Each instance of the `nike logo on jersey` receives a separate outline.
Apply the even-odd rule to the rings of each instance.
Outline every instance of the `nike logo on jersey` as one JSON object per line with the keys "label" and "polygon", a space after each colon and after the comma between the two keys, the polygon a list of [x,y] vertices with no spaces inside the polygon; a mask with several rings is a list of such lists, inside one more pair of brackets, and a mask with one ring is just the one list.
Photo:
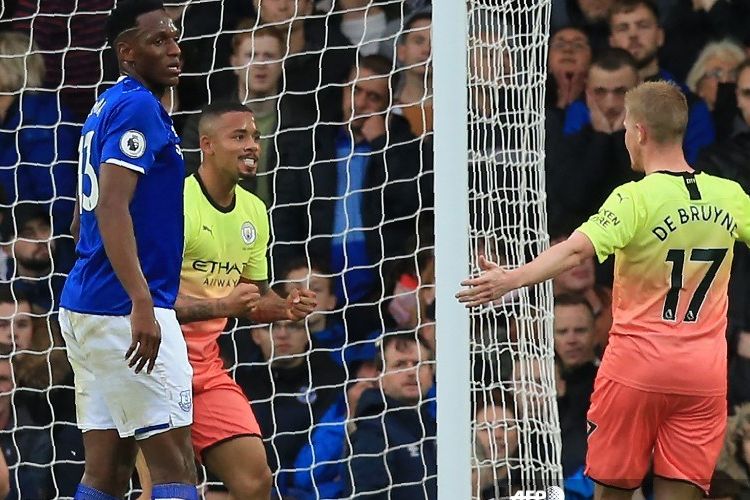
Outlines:
{"label": "nike logo on jersey", "polygon": [[212,236],[212,237],[214,236],[211,228],[205,225],[203,225],[202,228],[202,230],[209,232]]}

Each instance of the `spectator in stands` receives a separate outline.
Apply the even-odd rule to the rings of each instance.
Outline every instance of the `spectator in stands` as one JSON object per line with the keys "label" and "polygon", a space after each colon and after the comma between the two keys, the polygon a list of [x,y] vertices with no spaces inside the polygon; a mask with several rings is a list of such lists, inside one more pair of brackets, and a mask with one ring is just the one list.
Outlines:
{"label": "spectator in stands", "polygon": [[53,452],[48,432],[41,432],[33,427],[37,425],[28,406],[17,401],[13,371],[10,361],[6,358],[0,358],[0,448],[8,465],[13,471],[10,477],[10,493],[6,498],[13,500],[51,498],[57,497],[52,482],[51,467]]}
{"label": "spectator in stands", "polygon": [[4,218],[2,226],[3,250],[9,258],[7,275],[3,281],[11,283],[12,288],[26,294],[33,306],[37,306],[45,313],[56,311],[64,280],[58,261],[53,259],[57,241],[52,238],[50,218],[46,210],[35,204],[23,203],[13,207],[11,216]]}
{"label": "spectator in stands", "polygon": [[574,476],[582,477],[587,447],[587,424],[586,417],[598,367],[598,360],[595,353],[594,313],[589,303],[583,296],[574,294],[565,294],[555,296],[554,319],[554,339],[555,353],[559,361],[564,390],[557,395],[558,407],[563,445],[562,450],[563,476],[567,478]]}
{"label": "spectator in stands", "polygon": [[712,111],[715,107],[719,84],[736,83],[736,70],[739,64],[745,60],[745,53],[741,46],[729,39],[716,42],[712,42],[706,45],[699,55],[687,76],[686,84],[690,90],[703,99]]}
{"label": "spectator in stands", "polygon": [[0,183],[8,202],[29,201],[52,203],[52,212],[55,224],[55,234],[67,234],[72,217],[76,180],[77,150],[80,128],[71,124],[74,119],[60,101],[57,92],[41,90],[45,72],[43,59],[35,45],[23,34],[3,31],[0,35],[0,119]]}
{"label": "spectator in stands", "polygon": [[519,442],[519,425],[516,419],[513,396],[494,391],[475,404],[474,423],[476,436],[474,448],[475,464],[472,468],[472,477],[473,497],[485,500],[510,497],[520,487],[520,470],[512,465],[518,454]]}
{"label": "spectator in stands", "polygon": [[559,110],[564,110],[572,103],[581,97],[584,93],[587,74],[592,60],[592,52],[587,35],[582,29],[572,26],[566,26],[559,29],[551,36],[549,46],[548,68],[551,84],[548,108]]}
{"label": "spectator in stands", "polygon": [[341,460],[344,452],[346,406],[344,402],[344,369],[332,360],[328,353],[309,349],[309,334],[304,323],[287,322],[276,322],[269,328],[253,328],[252,338],[262,352],[264,363],[241,366],[236,370],[236,379],[252,403],[253,409],[267,444],[269,465],[275,476],[275,493],[281,498],[316,499],[316,491],[324,498],[338,498],[342,490],[341,467],[336,461]]}
{"label": "spectator in stands", "polygon": [[416,136],[421,136],[426,132],[431,132],[433,127],[432,88],[431,45],[431,10],[424,10],[417,12],[408,18],[404,26],[404,30],[399,38],[396,51],[398,63],[401,69],[396,97],[395,110],[403,115],[409,123],[412,133]]}
{"label": "spectator in stands", "polygon": [[[280,30],[287,42],[288,54],[284,60],[284,90],[306,93],[295,98],[297,108],[317,110],[313,119],[327,121],[335,118],[337,114],[337,86],[331,84],[343,83],[346,79],[349,69],[357,56],[357,49],[340,31],[330,16],[314,15],[314,8],[312,0],[283,0],[271,2],[259,0],[253,0],[253,5],[257,13],[259,25],[271,25]],[[306,122],[299,125],[309,125],[313,122]]]}
{"label": "spectator in stands", "polygon": [[358,55],[365,56],[380,53],[381,40],[386,37],[388,20],[384,9],[370,0],[337,0],[335,4],[336,10],[341,11],[341,20],[339,28],[351,45],[357,47]]}
{"label": "spectator in stands", "polygon": [[734,415],[730,416],[727,422],[727,427],[725,441],[717,463],[716,470],[711,486],[712,498],[719,498],[714,494],[718,490],[731,489],[734,494],[730,499],[735,500],[745,500],[750,498],[750,402],[734,408]]}
{"label": "spectator in stands", "polygon": [[[47,70],[43,78],[43,86],[48,89],[59,89],[62,102],[71,112],[75,122],[82,122],[93,106],[96,95],[96,87],[101,77],[101,49],[105,44],[104,27],[107,15],[114,5],[114,0],[79,0],[72,2],[61,0],[17,0],[16,7],[13,13],[13,29],[32,37],[35,46],[40,50]],[[46,111],[53,112],[57,110],[57,105]],[[77,136],[72,146],[77,146]]]}
{"label": "spectator in stands", "polygon": [[562,0],[552,2],[551,28],[554,32],[564,26],[580,26],[588,36],[595,53],[607,46],[607,37],[609,33],[607,22],[607,14],[614,0]]}
{"label": "spectator in stands", "polygon": [[731,133],[729,138],[705,150],[696,164],[702,170],[735,180],[742,185],[746,192],[750,192],[750,170],[748,166],[750,162],[750,58],[739,65],[736,70],[737,78],[735,94],[736,98],[736,107],[731,118],[732,122]]}
{"label": "spectator in stands", "polygon": [[[561,295],[574,294],[584,297],[591,309],[594,317],[593,341],[597,352],[603,352],[608,342],[609,331],[612,324],[612,313],[611,309],[612,293],[608,287],[596,283],[595,263],[593,257],[572,269],[561,274],[553,280],[553,292],[556,297]],[[551,243],[555,244],[567,238],[570,234],[567,230],[554,236]]]}
{"label": "spectator in stands", "polygon": [[356,429],[351,436],[350,476],[353,481],[351,493],[351,498],[374,498],[387,496],[393,500],[437,499],[436,460],[436,423],[427,410],[426,394],[433,384],[432,354],[422,339],[414,334],[403,333],[385,335],[381,343],[382,355],[376,358],[381,375],[380,388],[364,390],[359,401],[356,414]]}
{"label": "spectator in stands", "polygon": [[3,285],[0,289],[0,356],[29,349],[31,345],[33,329],[32,320],[32,304],[19,290],[14,296],[9,287]]}
{"label": "spectator in stands", "polygon": [[285,293],[289,293],[293,288],[305,287],[315,292],[317,301],[316,311],[307,318],[307,328],[311,337],[312,349],[322,349],[339,365],[347,364],[351,367],[353,363],[373,359],[375,355],[375,341],[380,332],[370,330],[367,325],[372,323],[361,322],[356,315],[345,324],[340,310],[336,310],[336,297],[334,291],[334,283],[327,268],[323,263],[313,260],[308,263],[307,258],[299,258],[287,264],[287,267],[281,277]]}
{"label": "spectator in stands", "polygon": [[[55,316],[49,316],[32,306],[21,290],[12,291],[9,286],[3,284],[0,288],[0,333],[3,355],[12,353],[12,363],[17,389],[14,395],[14,405],[25,407],[35,426],[51,428],[56,458],[53,468],[58,496],[69,497],[74,495],[83,470],[83,451],[82,436],[76,425],[72,371],[63,347],[63,342]],[[13,334],[14,344],[9,341]],[[14,326],[11,333],[11,320]]]}
{"label": "spectator in stands", "polygon": [[708,42],[727,38],[743,41],[750,35],[750,3],[743,0],[694,0],[690,1],[662,0],[663,24],[665,32],[665,43],[660,52],[660,57],[678,81],[684,81],[699,53]]}
{"label": "spectator in stands", "polygon": [[624,145],[624,94],[638,84],[638,76],[634,61],[626,51],[619,49],[607,49],[600,54],[589,68],[584,99],[577,100],[569,106],[566,112],[565,125],[566,140],[549,144],[547,151],[547,181],[557,189],[550,192],[550,217],[552,226],[570,224],[576,226],[599,208],[611,190],[623,183],[637,178],[637,174],[632,171],[630,158]]}
{"label": "spectator in stands", "polygon": [[310,255],[328,264],[336,278],[336,294],[340,304],[352,304],[380,294],[378,276],[386,276],[388,266],[406,255],[403,247],[417,228],[417,214],[430,205],[426,174],[429,168],[403,117],[387,114],[390,105],[389,78],[391,63],[378,55],[363,57],[349,72],[350,84],[344,88],[340,107],[344,122],[337,125],[320,125],[314,130],[285,134],[284,143],[279,142],[280,161],[276,177],[276,204],[271,214],[275,238],[274,261],[285,262],[296,256]]}
{"label": "spectator in stands", "polygon": [[684,141],[684,148],[687,160],[693,162],[702,148],[713,143],[715,139],[715,130],[711,115],[706,104],[660,65],[658,53],[664,42],[665,36],[659,20],[659,12],[655,0],[617,0],[610,11],[609,22],[611,30],[610,46],[628,50],[634,58],[638,66],[641,81],[665,80],[674,82],[680,85],[688,100],[689,110],[689,119]]}
{"label": "spectator in stands", "polygon": [[[261,151],[256,174],[253,178],[241,181],[240,185],[260,197],[269,207],[273,205],[273,175],[276,165],[276,136],[278,131],[287,128],[290,123],[296,123],[304,114],[310,114],[313,110],[293,106],[288,94],[280,95],[282,75],[282,62],[286,49],[286,41],[283,34],[272,25],[252,30],[254,22],[246,18],[238,24],[237,29],[242,30],[232,37],[232,52],[230,61],[233,71],[226,93],[216,98],[246,103],[253,112],[256,126],[261,135]],[[185,155],[186,173],[189,175],[197,171],[201,158],[198,129],[199,115],[193,115],[187,121],[183,131],[181,145]]]}

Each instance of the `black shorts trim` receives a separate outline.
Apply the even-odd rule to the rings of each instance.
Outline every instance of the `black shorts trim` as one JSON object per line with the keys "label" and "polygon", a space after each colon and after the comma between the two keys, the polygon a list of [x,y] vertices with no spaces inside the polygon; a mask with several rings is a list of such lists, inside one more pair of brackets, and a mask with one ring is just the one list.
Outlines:
{"label": "black shorts trim", "polygon": [[597,484],[609,488],[621,491],[635,492],[639,487],[640,489],[640,485],[634,488],[625,488],[612,485],[596,479],[590,476],[586,476],[590,479]]}
{"label": "black shorts trim", "polygon": [[242,437],[256,437],[262,440],[262,435],[255,433],[242,433],[240,434],[236,434],[232,436],[221,439],[204,448],[203,449],[200,454],[201,462],[204,463],[205,461],[205,453],[215,447],[222,444],[235,439]]}
{"label": "black shorts trim", "polygon": [[682,478],[674,478],[656,474],[652,474],[656,479],[656,477],[667,480],[672,481],[685,483],[693,486],[708,495],[709,491],[704,489],[702,486],[692,481]]}

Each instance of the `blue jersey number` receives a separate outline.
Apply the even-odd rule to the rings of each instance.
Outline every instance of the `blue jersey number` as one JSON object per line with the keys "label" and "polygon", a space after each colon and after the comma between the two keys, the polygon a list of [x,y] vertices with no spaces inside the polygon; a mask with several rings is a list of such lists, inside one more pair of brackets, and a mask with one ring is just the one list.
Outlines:
{"label": "blue jersey number", "polygon": [[97,207],[99,196],[99,192],[98,179],[95,171],[91,163],[91,146],[94,135],[94,131],[89,131],[82,136],[79,144],[78,191],[80,211],[92,211]]}

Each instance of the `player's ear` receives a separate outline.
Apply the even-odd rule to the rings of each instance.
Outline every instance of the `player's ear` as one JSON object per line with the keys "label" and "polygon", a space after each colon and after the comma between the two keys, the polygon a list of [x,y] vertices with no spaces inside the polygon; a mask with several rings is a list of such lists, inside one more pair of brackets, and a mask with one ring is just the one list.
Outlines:
{"label": "player's ear", "polygon": [[116,48],[117,58],[124,63],[133,64],[135,60],[135,51],[131,43],[124,40],[119,40],[121,41],[116,42]]}
{"label": "player's ear", "polygon": [[200,148],[204,155],[212,155],[214,152],[212,141],[208,135],[201,135],[199,145],[200,143]]}
{"label": "player's ear", "polygon": [[647,132],[645,128],[640,124],[636,124],[637,135],[637,139],[639,144],[643,144],[645,141],[647,137]]}

